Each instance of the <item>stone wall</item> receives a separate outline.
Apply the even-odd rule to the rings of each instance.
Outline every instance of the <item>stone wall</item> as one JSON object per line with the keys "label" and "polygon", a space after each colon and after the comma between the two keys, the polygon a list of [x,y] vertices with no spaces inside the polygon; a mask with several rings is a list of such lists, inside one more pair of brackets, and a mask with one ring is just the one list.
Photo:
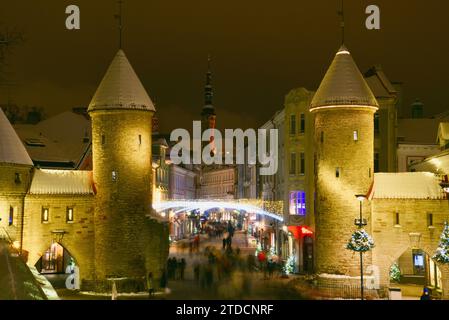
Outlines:
{"label": "stone wall", "polygon": [[[53,241],[57,242],[64,247],[75,260],[80,269],[80,280],[85,280],[92,279],[94,275],[94,224],[93,195],[80,196],[72,195],[27,195],[25,203],[24,238],[23,249],[28,252],[28,265],[35,265],[45,252],[51,245]],[[68,207],[74,208],[74,222],[67,222],[66,216]],[[49,220],[47,224],[42,221],[42,207],[49,208]],[[64,232],[63,237],[61,232]]]}
{"label": "stone wall", "polygon": [[[13,241],[20,241],[20,237],[22,224],[22,217],[24,213],[24,199],[30,184],[32,173],[32,167],[28,166],[16,165],[0,164],[0,228],[4,228],[6,230]],[[10,225],[9,220],[11,207],[13,214],[12,225]]]}
{"label": "stone wall", "polygon": [[[353,221],[359,217],[359,202],[356,198],[355,194],[367,194],[372,184],[374,175],[373,170],[373,143],[374,139],[373,116],[374,110],[367,108],[348,107],[346,108],[334,108],[324,109],[316,112],[315,123],[316,177],[316,189],[317,193],[315,213],[316,229],[316,267],[318,273],[339,274],[352,276],[360,274],[359,256],[345,247],[356,227]],[[363,217],[370,221],[370,208],[366,203],[363,207]],[[371,263],[371,254],[367,252],[364,256],[366,266]],[[358,133],[358,140],[353,139],[355,129]],[[339,167],[339,176],[335,173]],[[369,223],[366,229],[370,232]]]}
{"label": "stone wall", "polygon": [[[448,218],[449,210],[449,202],[446,200],[425,200],[403,199],[375,199],[371,202],[372,206],[372,234],[376,245],[373,251],[373,264],[379,266],[380,270],[380,281],[382,285],[389,285],[389,271],[392,264],[400,258],[403,253],[411,249],[422,249],[429,257],[433,256],[438,245],[441,233],[443,229],[444,223]],[[442,272],[443,290],[443,295],[449,299],[449,273],[446,267],[439,265]],[[433,213],[433,225],[429,226],[428,219],[428,213]],[[396,212],[399,212],[399,225],[396,225]]]}
{"label": "stone wall", "polygon": [[91,112],[93,131],[93,169],[96,194],[95,201],[95,264],[96,286],[97,290],[103,290],[105,285],[100,282],[110,278],[128,278],[133,284],[135,291],[142,288],[136,288],[140,280],[142,284],[149,269],[157,276],[165,265],[165,259],[168,254],[163,247],[164,237],[168,243],[168,229],[164,233],[160,224],[156,222],[148,223],[148,216],[152,214],[151,203],[151,184],[152,164],[151,159],[152,147],[151,136],[152,112],[135,110],[112,110]]}

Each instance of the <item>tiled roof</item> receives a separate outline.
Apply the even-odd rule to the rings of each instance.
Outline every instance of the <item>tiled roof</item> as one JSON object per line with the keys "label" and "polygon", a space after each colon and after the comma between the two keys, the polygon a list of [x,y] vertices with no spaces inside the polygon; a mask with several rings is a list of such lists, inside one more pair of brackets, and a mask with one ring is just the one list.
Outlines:
{"label": "tiled roof", "polygon": [[137,109],[142,110],[155,111],[155,107],[123,51],[119,50],[108,69],[95,94],[89,106],[88,111],[115,109]]}

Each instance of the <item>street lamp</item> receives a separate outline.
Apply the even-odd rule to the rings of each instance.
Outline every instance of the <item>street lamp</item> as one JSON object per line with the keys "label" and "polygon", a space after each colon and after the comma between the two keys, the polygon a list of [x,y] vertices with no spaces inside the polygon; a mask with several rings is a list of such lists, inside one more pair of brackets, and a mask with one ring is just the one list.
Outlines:
{"label": "street lamp", "polygon": [[[359,202],[360,204],[360,217],[359,219],[355,219],[355,225],[360,229],[367,225],[367,220],[363,219],[362,212],[362,206],[363,202],[366,198],[366,196],[365,195],[357,194],[355,196]],[[361,284],[361,300],[364,300],[364,287],[363,282],[364,284],[363,273],[363,253],[364,252],[360,251],[360,264]]]}

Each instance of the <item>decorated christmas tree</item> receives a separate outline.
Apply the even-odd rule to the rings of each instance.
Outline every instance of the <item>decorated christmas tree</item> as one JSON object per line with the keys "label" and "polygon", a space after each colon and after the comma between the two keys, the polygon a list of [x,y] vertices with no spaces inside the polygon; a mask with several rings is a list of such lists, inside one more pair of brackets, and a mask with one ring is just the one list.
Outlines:
{"label": "decorated christmas tree", "polygon": [[294,255],[290,255],[284,266],[284,273],[288,275],[294,272],[295,268],[295,266],[296,260]]}
{"label": "decorated christmas tree", "polygon": [[374,242],[370,235],[363,229],[362,229],[355,231],[352,235],[346,247],[347,249],[358,252],[366,252],[370,250],[374,247]]}
{"label": "decorated christmas tree", "polygon": [[448,264],[449,262],[449,225],[446,220],[443,231],[440,237],[440,242],[435,254],[432,258],[438,262],[444,264]]}
{"label": "decorated christmas tree", "polygon": [[401,272],[398,264],[396,263],[395,263],[391,266],[390,271],[390,278],[392,281],[399,282],[401,278]]}

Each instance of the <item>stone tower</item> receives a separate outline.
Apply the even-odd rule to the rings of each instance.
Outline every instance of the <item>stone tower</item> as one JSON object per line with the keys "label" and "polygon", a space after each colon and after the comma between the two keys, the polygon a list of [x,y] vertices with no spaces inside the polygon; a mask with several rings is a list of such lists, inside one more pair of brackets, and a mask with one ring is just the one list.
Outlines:
{"label": "stone tower", "polygon": [[[119,50],[106,73],[89,106],[88,111],[92,120],[93,166],[93,176],[96,194],[95,201],[95,271],[98,291],[106,278],[119,278],[140,279],[150,270],[157,276],[161,268],[160,264],[165,259],[161,253],[159,243],[151,237],[158,236],[158,241],[164,238],[163,225],[150,221],[151,213],[151,175],[152,171],[151,158],[152,119],[155,109],[151,100],[122,50]],[[149,247],[156,243],[156,247]]]}
{"label": "stone tower", "polygon": [[[318,273],[339,274],[354,276],[360,275],[360,263],[358,257],[345,247],[355,229],[354,220],[359,217],[359,203],[355,196],[357,194],[368,194],[373,181],[374,173],[374,114],[378,108],[378,103],[352,58],[350,53],[343,45],[337,53],[311,103],[310,111],[315,114],[315,126],[314,141],[315,145],[316,223],[316,268]],[[370,216],[369,207],[365,202],[363,209],[364,218],[368,220],[368,224],[365,229],[370,233]],[[365,266],[371,264],[370,253],[364,254]]]}
{"label": "stone tower", "polygon": [[24,198],[28,190],[30,184],[33,167],[33,163],[20,139],[0,107],[0,233],[2,233],[2,229],[7,231],[8,235],[13,239],[17,239],[22,247],[22,220],[24,213]]}

